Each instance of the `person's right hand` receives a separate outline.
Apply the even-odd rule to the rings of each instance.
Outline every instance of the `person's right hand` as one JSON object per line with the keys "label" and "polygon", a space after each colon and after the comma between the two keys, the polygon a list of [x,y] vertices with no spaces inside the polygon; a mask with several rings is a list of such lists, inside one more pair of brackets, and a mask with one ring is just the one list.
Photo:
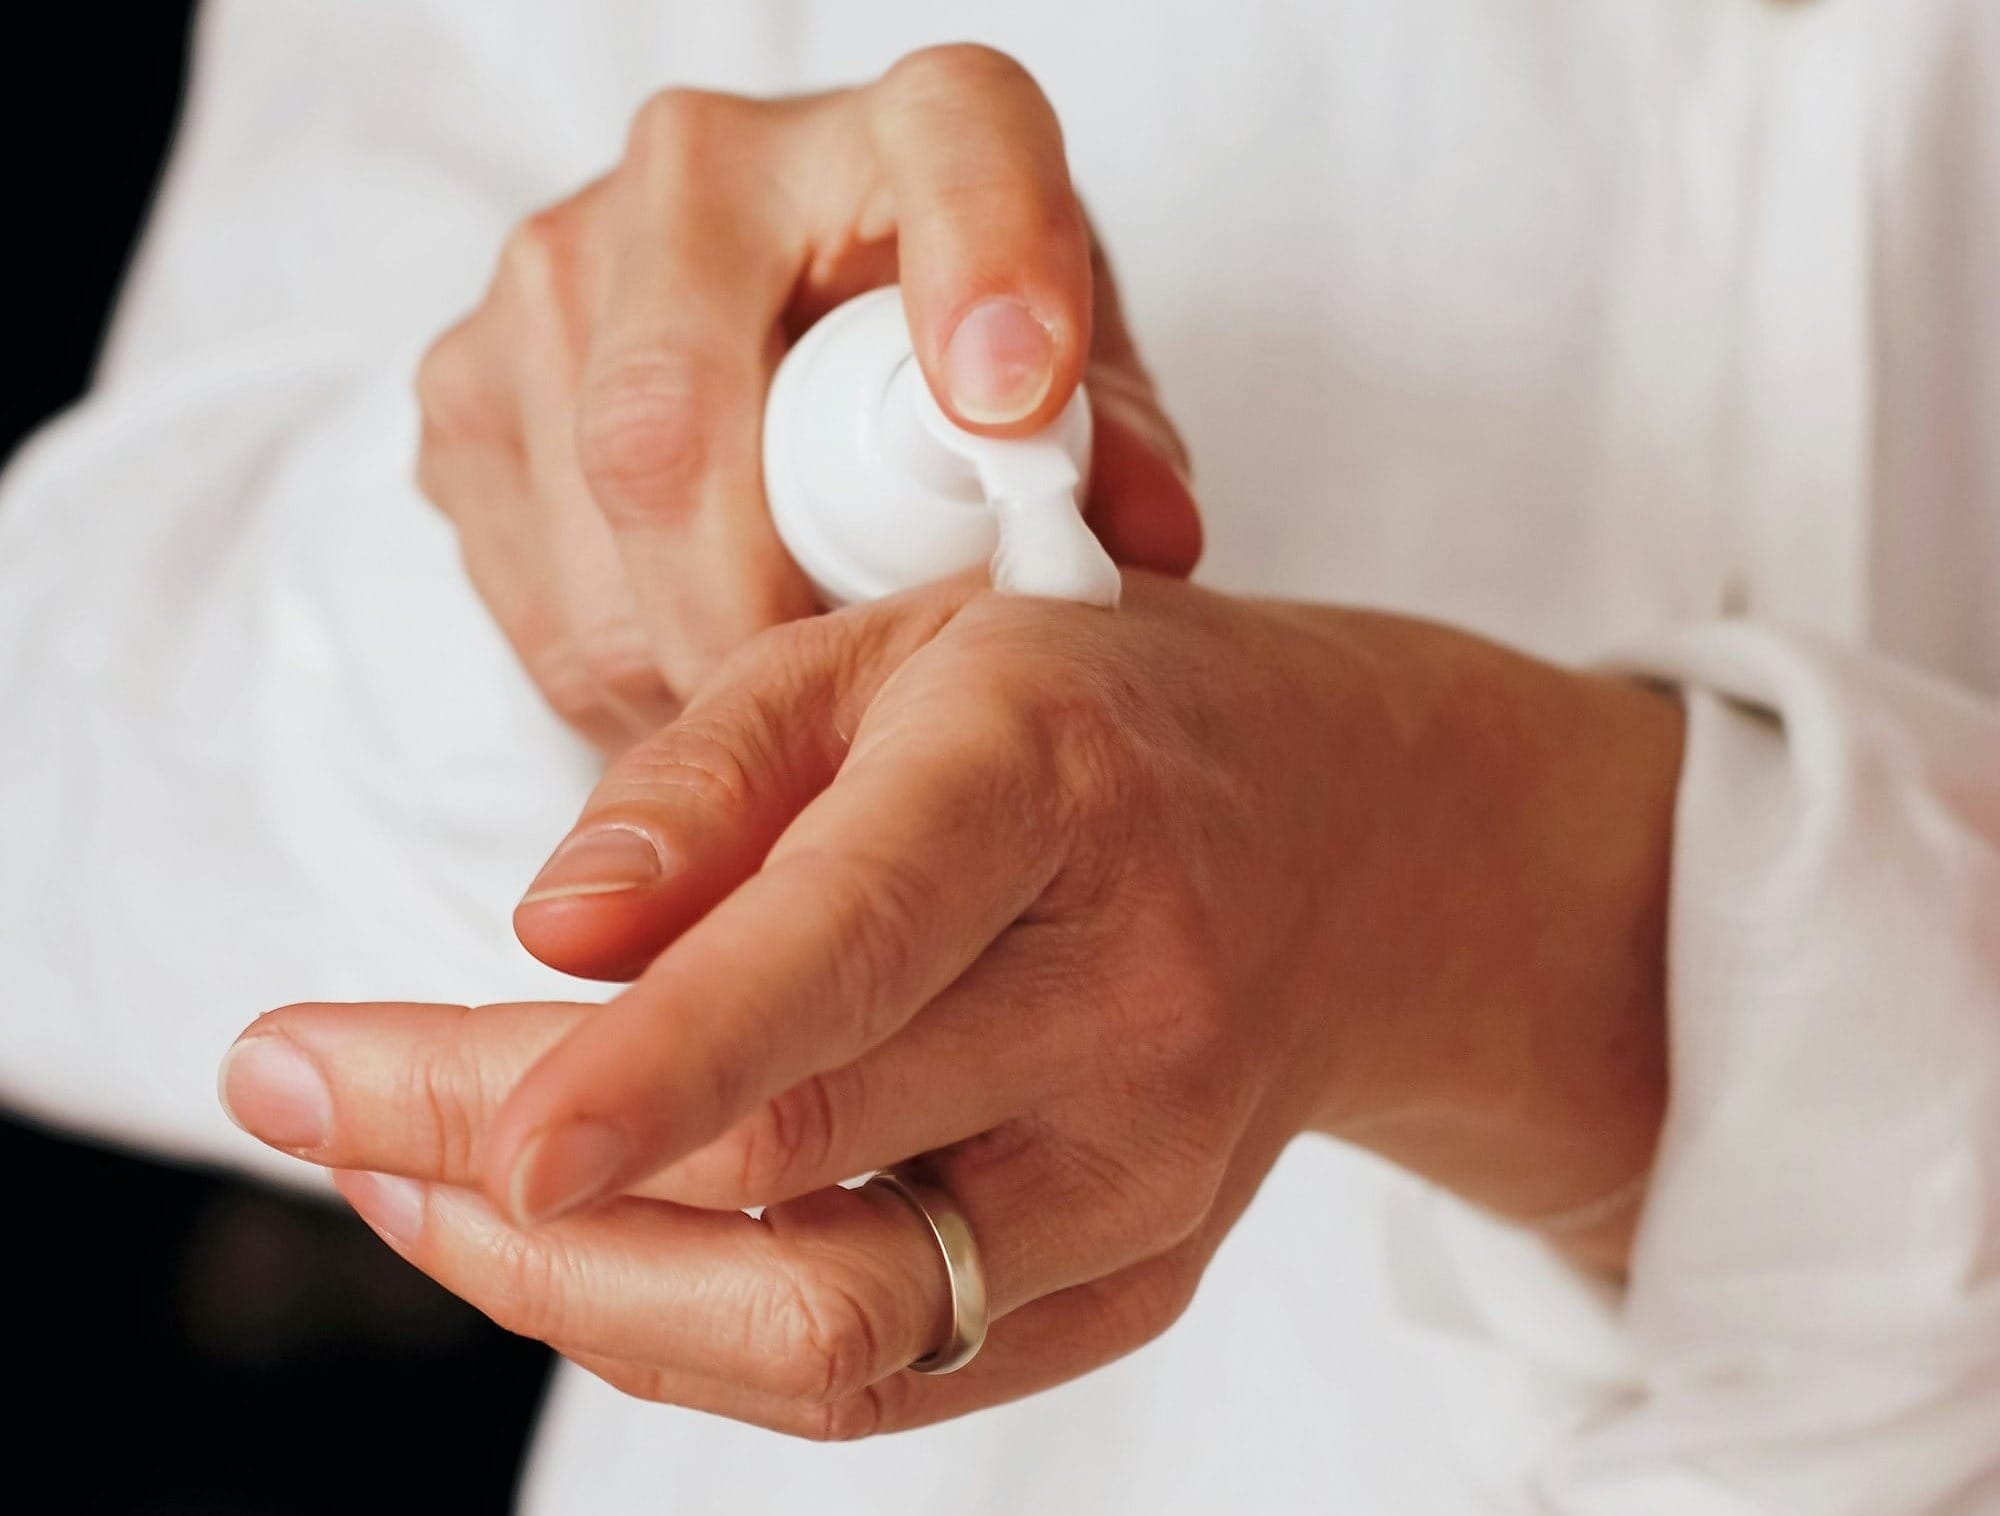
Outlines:
{"label": "person's right hand", "polygon": [[657,95],[637,115],[623,159],[609,175],[516,229],[482,305],[432,346],[418,377],[424,419],[419,484],[456,525],[470,576],[551,705],[598,746],[614,752],[660,725],[725,654],[764,627],[813,612],[813,595],[772,528],[761,489],[759,428],[767,383],[787,344],[831,306],[899,279],[922,368],[942,407],[960,423],[988,435],[1017,435],[1053,420],[1086,372],[1099,426],[1089,519],[1119,562],[1180,575],[1191,570],[1202,540],[1181,443],[1158,406],[1068,176],[1060,129],[1049,103],[1019,64],[984,47],[952,46],[911,54],[867,87],[772,102],[678,90]]}

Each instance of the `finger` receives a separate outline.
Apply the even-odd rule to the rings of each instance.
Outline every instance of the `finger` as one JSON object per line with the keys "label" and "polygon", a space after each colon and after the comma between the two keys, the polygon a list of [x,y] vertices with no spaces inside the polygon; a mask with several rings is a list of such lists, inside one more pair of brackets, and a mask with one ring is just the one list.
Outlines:
{"label": "finger", "polygon": [[932,1424],[1016,1400],[1082,1376],[1148,1344],[1178,1320],[1188,1304],[1212,1248],[1190,1247],[1036,1302],[994,1324],[984,1349],[969,1365],[947,1376],[898,1373],[835,1400],[804,1402],[691,1373],[611,1356],[571,1352],[567,1357],[616,1388],[637,1398],[700,1410],[814,1441],[845,1441]]}
{"label": "finger", "polygon": [[[612,208],[608,278],[587,361],[575,422],[578,464],[619,545],[647,629],[672,688],[685,697],[736,646],[760,629],[813,611],[813,596],[772,528],[762,498],[759,443],[763,397],[780,345],[779,319],[806,253],[800,228],[786,224],[765,160],[777,117],[772,108],[726,96],[678,90],[654,98],[636,117]],[[648,593],[649,586],[669,584],[673,595]]]}
{"label": "finger", "polygon": [[1185,579],[1202,556],[1203,531],[1198,507],[1185,478],[1155,435],[1148,411],[1092,377],[1090,393],[1095,423],[1091,481],[1085,517],[1111,557],[1121,564]]}
{"label": "finger", "polygon": [[1186,446],[1164,412],[1125,319],[1117,283],[1099,239],[1092,237],[1091,255],[1095,303],[1091,358],[1087,380],[1095,424],[1092,469],[1087,505],[1087,519],[1116,562],[1185,578],[1197,564],[1202,548],[1201,520],[1191,487],[1191,468]]}
{"label": "finger", "polygon": [[960,423],[992,434],[1019,434],[1052,422],[1075,389],[1091,346],[1091,284],[1087,231],[1070,181],[1059,123],[1037,84],[1017,62],[986,47],[956,45],[927,49],[906,57],[865,93],[869,132],[896,209],[900,282],[917,357],[940,405]]}
{"label": "finger", "polygon": [[1043,892],[1062,860],[1046,740],[999,702],[946,709],[939,694],[925,722],[903,722],[849,756],[836,782],[805,808],[756,873],[662,954],[633,987],[588,1018],[527,1075],[496,1121],[486,1179],[491,1193],[524,1222],[583,1204],[707,1143],[775,1095],[808,1076],[845,1065],[893,1035],[958,977]]}
{"label": "finger", "polygon": [[772,1097],[718,1138],[640,1181],[641,1192],[693,1205],[738,1209],[777,1203],[925,1153],[966,1142],[1073,1091],[1096,1063],[1088,1037],[1077,1036],[1072,1002],[1040,993],[1053,983],[1068,982],[1064,951],[1045,939],[1054,933],[1016,927],[900,1032],[852,1063],[815,1073]]}
{"label": "finger", "polygon": [[591,1009],[586,1005],[551,1003],[504,1004],[477,1008],[436,1004],[295,1004],[262,1016],[230,1047],[218,1076],[219,1094],[232,1121],[262,1141],[325,1167],[369,1170],[458,1184],[473,1183],[479,1147],[494,1111],[523,1073]]}
{"label": "finger", "polygon": [[[899,1373],[844,1399],[792,1410],[791,1420],[762,1423],[802,1436],[850,1438],[925,1426],[1024,1397],[1102,1367],[1156,1339],[1181,1318],[1223,1239],[1242,1215],[1287,1139],[1279,1125],[1265,1124],[1238,1146],[1207,1214],[1177,1245],[1114,1272],[1043,1296],[996,1318],[985,1347],[966,1367],[946,1376]],[[643,1370],[622,1384],[630,1393],[647,1394]],[[991,1226],[980,1242],[994,1273]]]}
{"label": "finger", "polygon": [[[1025,993],[1054,970],[1052,947],[1032,935],[983,960],[898,1037],[850,1066],[811,1077],[774,1097],[744,1121],[686,1159],[629,1187],[629,1193],[719,1209],[742,1209],[781,1201],[973,1136],[1070,1087],[1078,1076],[1075,1038],[1057,1039],[1043,1023],[1067,1013],[1067,1006],[1037,1012]],[[219,1077],[220,1097],[234,1121],[262,1141],[324,1167],[389,1173],[460,1186],[478,1183],[479,1161],[495,1113],[522,1075],[592,1009],[576,1004],[528,1003],[479,1007],[392,1003],[293,1005],[264,1015],[231,1047]]]}
{"label": "finger", "polygon": [[607,272],[595,229],[605,226],[613,193],[611,180],[599,180],[556,207],[529,219],[510,237],[489,303],[495,323],[503,329],[520,413],[519,430],[527,475],[542,533],[540,549],[519,556],[557,594],[565,617],[570,668],[551,672],[581,687],[621,725],[619,741],[603,748],[614,753],[665,724],[679,708],[638,617],[637,603],[609,525],[584,476],[576,453],[576,412],[593,322]]}
{"label": "finger", "polygon": [[798,1401],[821,1402],[843,1399],[927,1353],[948,1331],[949,1291],[936,1246],[922,1220],[898,1198],[880,1189],[824,1191],[760,1218],[628,1199],[527,1232],[515,1230],[475,1192],[344,1171],[335,1185],[379,1235],[414,1265],[512,1331],[576,1352],[624,1357]]}
{"label": "finger", "polygon": [[668,943],[757,869],[784,828],[831,780],[868,703],[889,673],[947,622],[972,591],[969,587],[935,590],[778,629],[743,650],[730,672],[675,722],[610,766],[575,827],[528,890],[514,917],[515,931],[526,948],[554,968],[588,978],[635,979]]}
{"label": "finger", "polygon": [[423,426],[417,469],[419,489],[455,527],[468,576],[523,665],[559,715],[606,752],[627,746],[633,734],[619,713],[606,704],[578,658],[560,587],[544,570],[546,536],[524,447],[520,396],[489,339],[491,318],[485,311],[443,335],[427,353],[417,375]]}
{"label": "finger", "polygon": [[1109,1276],[1180,1246],[1206,1223],[1217,1205],[1227,1149],[1181,1152],[1159,1134],[1120,1129],[1104,1120],[1102,1090],[1068,1108],[1045,1111],[921,1159],[926,1173],[959,1206],[979,1244],[993,1316],[1003,1318],[1036,1300]]}
{"label": "finger", "polygon": [[[340,1173],[335,1184],[368,1223],[408,1260],[512,1331],[543,1340],[632,1392],[811,1436],[852,1436],[938,1420],[1072,1378],[1152,1339],[1179,1315],[1212,1253],[1255,1187],[1242,1162],[1230,1195],[1167,1251],[1017,1305],[1022,1282],[1007,1283],[1008,1254],[981,1238],[996,1320],[985,1350],[963,1371],[940,1379],[900,1372],[943,1340],[949,1331],[950,1281],[927,1225],[903,1199],[876,1187],[822,1191],[753,1218],[628,1200],[528,1232],[517,1231],[474,1193],[363,1174]],[[1039,1202],[1055,1211],[1066,1197],[1044,1191]],[[996,1225],[1026,1222],[1019,1209]]]}

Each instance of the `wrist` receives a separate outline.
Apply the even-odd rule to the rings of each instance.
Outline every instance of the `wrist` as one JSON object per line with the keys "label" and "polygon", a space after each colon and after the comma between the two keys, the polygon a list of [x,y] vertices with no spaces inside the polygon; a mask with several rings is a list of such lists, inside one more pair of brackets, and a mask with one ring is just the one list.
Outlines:
{"label": "wrist", "polygon": [[[1393,618],[1327,612],[1320,632],[1339,646],[1328,660],[1335,693],[1319,707],[1330,826],[1319,838],[1312,962],[1301,982],[1324,1034],[1325,1071],[1311,1125],[1365,1146],[1495,1212],[1530,1224],[1554,1218],[1551,1240],[1581,1261],[1613,1268],[1622,1262],[1665,1108],[1667,1081],[1664,992],[1667,894],[1683,718],[1673,697],[1627,682],[1564,670],[1439,627]],[[1600,1206],[1611,1195],[1630,1195],[1632,1205]]]}

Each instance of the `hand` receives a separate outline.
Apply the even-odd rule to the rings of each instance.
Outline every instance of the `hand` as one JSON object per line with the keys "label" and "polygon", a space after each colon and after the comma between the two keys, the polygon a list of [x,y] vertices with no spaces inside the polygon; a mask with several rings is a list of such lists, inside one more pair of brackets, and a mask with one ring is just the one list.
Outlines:
{"label": "hand", "polygon": [[[603,972],[650,964],[606,1007],[296,1006],[247,1032],[223,1077],[232,1113],[255,1134],[343,1173],[341,1190],[402,1254],[477,1305],[634,1391],[819,1436],[916,1425],[1031,1392],[1132,1349],[1171,1321],[1282,1146],[1308,1128],[1350,1137],[1517,1218],[1569,1211],[1645,1173],[1662,1107],[1661,926],[1680,720],[1674,702],[1632,685],[1555,670],[1447,630],[1394,618],[1246,603],[1134,574],[1119,613],[942,588],[782,628],[751,643],[676,723],[617,762],[517,918],[522,938],[551,963]],[[919,1153],[968,1214],[985,1256],[996,1324],[984,1354],[946,1379],[897,1372],[941,1340],[946,1298],[934,1243],[893,1196],[829,1185]],[[1583,1258],[1616,1266],[1631,1217],[1570,1240]]]}
{"label": "hand", "polygon": [[1158,405],[1068,177],[1058,121],[1032,79],[1007,57],[960,45],[912,54],[869,87],[772,102],[677,90],[655,97],[634,120],[624,159],[608,176],[526,222],[512,235],[483,304],[433,346],[420,369],[422,489],[457,526],[469,574],[547,699],[579,730],[610,752],[659,727],[726,653],[757,631],[816,609],[769,521],[761,487],[759,435],[767,381],[789,341],[841,300],[900,278],[921,365],[942,406],[965,426],[996,436],[1030,431],[1055,417],[1087,370],[1099,432],[1088,514],[1119,561],[1185,575],[1200,552],[1200,524],[1185,482],[1186,454]]}

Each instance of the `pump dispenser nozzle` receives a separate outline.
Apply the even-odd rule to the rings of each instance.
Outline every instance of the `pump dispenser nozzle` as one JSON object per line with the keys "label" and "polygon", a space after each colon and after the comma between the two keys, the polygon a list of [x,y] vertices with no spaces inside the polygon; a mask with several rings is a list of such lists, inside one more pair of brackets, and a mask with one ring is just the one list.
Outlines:
{"label": "pump dispenser nozzle", "polygon": [[1077,498],[1088,475],[1091,435],[1088,403],[1080,389],[1050,428],[1019,439],[987,439],[958,428],[937,405],[915,361],[898,290],[892,286],[849,301],[814,326],[788,354],[773,381],[764,426],[765,488],[775,524],[788,549],[830,604],[871,599],[989,562],[995,588],[1005,592],[1116,605],[1120,585],[1117,569],[1082,519]]}

